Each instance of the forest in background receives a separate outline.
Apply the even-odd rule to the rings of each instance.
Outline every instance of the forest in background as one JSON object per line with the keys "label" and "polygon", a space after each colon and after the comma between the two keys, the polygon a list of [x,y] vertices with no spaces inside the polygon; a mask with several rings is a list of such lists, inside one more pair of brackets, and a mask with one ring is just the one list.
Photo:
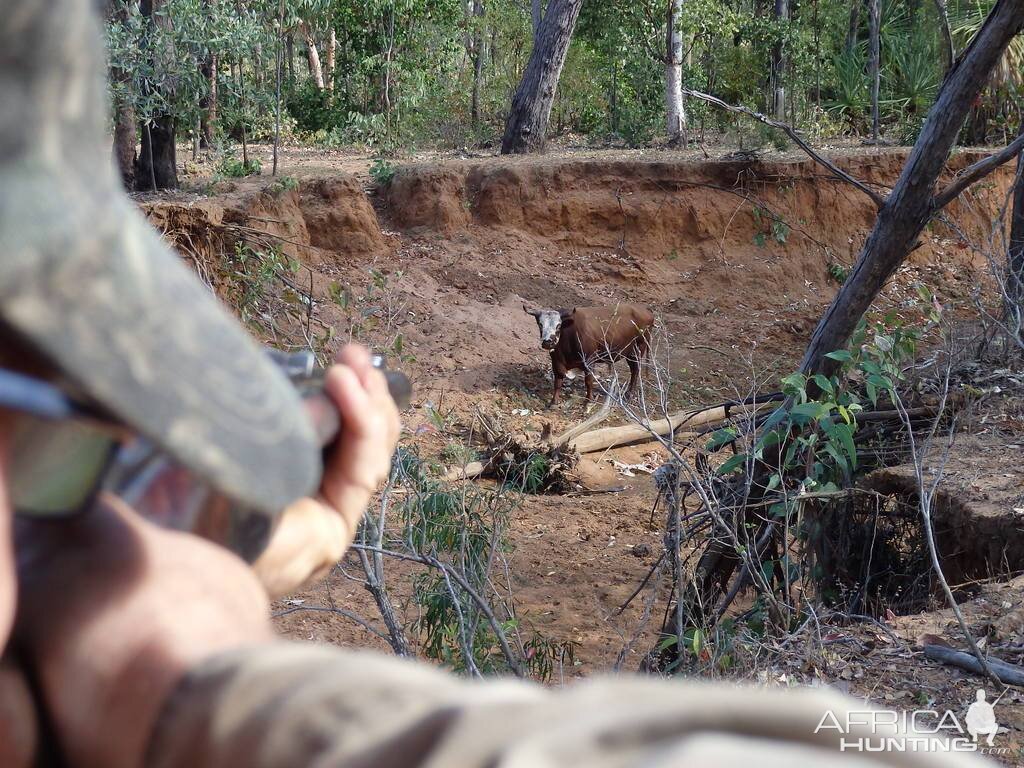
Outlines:
{"label": "forest in background", "polygon": [[[800,147],[824,173],[810,176],[815,202],[797,210],[789,201],[785,211],[798,218],[812,204],[817,212],[827,181],[854,193],[856,214],[827,224],[860,254],[849,269],[831,261],[798,289],[828,280],[839,288],[812,331],[800,363],[767,394],[670,413],[667,387],[635,408],[611,386],[597,418],[606,418],[615,404],[629,424],[581,432],[603,451],[626,432],[651,433],[670,460],[657,468],[655,505],[664,504],[662,552],[624,607],[658,575],[668,580],[667,596],[655,580],[642,623],[658,619],[649,609],[664,596],[658,641],[644,653],[643,669],[674,673],[684,661],[733,667],[737,624],[758,646],[767,635],[786,642],[819,621],[818,608],[839,609],[829,620],[862,620],[868,586],[890,569],[874,560],[875,523],[883,513],[897,521],[890,538],[917,560],[901,572],[945,600],[969,651],[942,660],[1000,677],[943,571],[944,548],[932,525],[938,479],[926,488],[928,454],[946,427],[951,447],[958,417],[944,421],[966,359],[972,369],[1017,381],[1011,367],[1024,349],[1024,135],[1018,114],[1024,1],[725,5],[694,0],[629,5],[627,9],[597,0],[491,3],[287,3],[150,1],[108,4],[113,126],[121,170],[141,190],[176,186],[175,148],[191,140],[193,153],[205,151],[230,177],[262,173],[249,142],[358,147],[377,157],[372,186],[336,178],[367,213],[368,232],[383,229],[367,192],[394,216],[404,201],[433,203],[443,194],[418,164],[396,170],[382,160],[421,147],[486,149],[488,154],[542,151],[548,138],[597,147]],[[477,421],[458,425],[428,404],[415,434],[469,435],[469,443],[443,445],[440,463],[396,462],[414,521],[390,543],[407,551],[384,550],[389,491],[355,547],[386,630],[374,632],[401,656],[414,652],[383,585],[383,557],[415,562],[438,572],[414,578],[412,601],[423,613],[407,629],[418,634],[425,654],[475,676],[501,670],[550,680],[555,661],[572,662],[573,640],[523,635],[514,649],[507,636],[519,630],[508,581],[508,602],[494,611],[486,597],[497,595],[488,573],[507,524],[505,497],[464,495],[444,484],[483,477],[514,493],[574,496],[583,486],[557,483],[581,442],[561,442],[597,423],[590,418],[560,433],[504,431],[477,409]],[[334,325],[314,316],[354,306],[332,260],[316,297],[315,267],[283,258],[283,244],[297,245],[254,224],[283,225],[261,210],[253,225],[220,224],[223,240],[209,241],[211,267],[250,283],[240,314],[251,312],[276,279],[292,293],[281,293],[281,317],[304,318],[299,346],[334,342]],[[926,315],[908,325],[898,313],[869,313],[911,254],[948,275],[964,265],[939,249],[969,250],[994,278],[974,293],[981,340],[961,343],[938,295],[923,283],[914,286]],[[733,176],[720,186],[684,178],[673,192],[659,185],[655,212],[675,230],[695,209],[664,208],[691,187],[741,198],[723,221],[721,262],[695,248],[696,260],[725,264],[709,281],[730,294],[743,264],[728,261],[722,243],[744,203],[757,226],[740,250],[785,247],[790,227],[760,201],[733,169],[762,167],[757,155],[723,157],[728,163],[676,163],[677,169],[718,167]],[[385,271],[370,267],[375,295],[357,315],[389,328],[414,294],[397,286],[408,268],[424,269],[436,244],[405,263],[404,243]],[[913,483],[884,512],[868,489],[868,507],[853,503],[859,480],[875,469],[899,464]],[[467,293],[483,317],[498,313],[491,281],[421,273],[416,277]],[[863,153],[862,166],[827,157],[812,148],[845,133],[849,144],[915,144],[911,151]],[[480,270],[526,270],[492,241],[479,250],[458,242],[459,258],[482,256]],[[262,202],[297,189],[289,203],[319,206],[325,188],[304,196],[299,181],[285,175],[258,195]],[[828,530],[865,554],[866,567],[847,579]],[[608,276],[634,289],[623,225]],[[475,347],[480,336],[432,351],[431,358],[456,367],[461,347]],[[918,342],[928,339],[928,384],[909,378],[918,365]],[[984,579],[1019,573],[1018,565],[983,562]],[[981,213],[984,231],[977,237],[960,229],[959,216]],[[688,434],[685,448],[674,441],[680,422],[719,425]],[[535,273],[515,286],[523,299],[545,289]],[[895,617],[886,596],[871,609],[870,623]],[[897,157],[902,170],[880,177],[875,159]],[[188,229],[169,232],[200,265]],[[540,249],[546,271],[568,241]],[[626,220],[617,184],[601,192]],[[520,177],[510,206],[529,215]],[[754,606],[728,614],[738,596],[753,590]],[[962,153],[949,163],[953,147],[994,144],[994,150]],[[789,264],[765,261],[773,278],[789,277]],[[207,213],[184,203],[209,239]],[[1013,159],[1019,160],[1013,179],[991,174]],[[402,330],[380,347],[402,355]],[[853,221],[873,221],[861,245]],[[377,256],[358,240],[355,262]],[[481,380],[462,383],[463,394],[480,394]],[[668,247],[648,263],[681,258]],[[562,215],[574,190],[558,190]],[[473,206],[457,191],[450,209]],[[309,334],[314,322],[325,328],[322,343]],[[700,318],[696,337],[719,323]],[[754,411],[730,417],[730,408],[753,404]],[[305,596],[278,615],[304,610]],[[319,229],[345,218],[309,220]]]}
{"label": "forest in background", "polygon": [[[550,95],[550,117],[542,138],[571,135],[575,141],[600,146],[636,147],[721,140],[747,147],[786,147],[787,136],[766,126],[753,126],[684,93],[696,90],[784,121],[812,140],[843,135],[913,145],[950,64],[978,30],[994,4],[986,0],[841,0],[643,0],[623,4],[607,0],[278,0],[107,0],[107,28],[116,155],[127,183],[139,189],[175,187],[174,143],[192,141],[196,149],[242,150],[242,160],[227,159],[235,175],[256,170],[243,145],[251,141],[363,147],[382,155],[418,148],[492,147],[502,143],[518,89]],[[958,141],[963,145],[1005,144],[1017,134],[1024,61],[1024,41],[1016,38],[971,109]],[[536,40],[554,70],[529,81],[528,65]]]}

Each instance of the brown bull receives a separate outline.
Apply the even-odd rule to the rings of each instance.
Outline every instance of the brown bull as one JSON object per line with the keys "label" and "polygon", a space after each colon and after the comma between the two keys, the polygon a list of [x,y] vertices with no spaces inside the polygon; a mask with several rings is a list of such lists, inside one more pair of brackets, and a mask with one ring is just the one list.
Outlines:
{"label": "brown bull", "polygon": [[611,367],[615,361],[625,358],[630,368],[630,378],[626,393],[627,399],[634,393],[640,372],[641,364],[650,347],[650,330],[655,321],[653,313],[646,307],[630,304],[618,304],[613,307],[579,307],[571,311],[542,309],[532,310],[523,305],[524,311],[536,318],[540,331],[542,348],[550,352],[554,377],[552,405],[558,403],[563,382],[569,372],[580,369],[584,372],[587,400],[593,399],[593,366],[598,363],[606,363]]}

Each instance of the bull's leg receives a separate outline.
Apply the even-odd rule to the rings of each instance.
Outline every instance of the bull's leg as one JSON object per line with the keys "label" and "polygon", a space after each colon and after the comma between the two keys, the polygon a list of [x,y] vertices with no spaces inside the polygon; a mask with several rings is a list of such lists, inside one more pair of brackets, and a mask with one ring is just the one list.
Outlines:
{"label": "bull's leg", "polygon": [[640,377],[642,362],[649,353],[650,343],[649,338],[645,332],[636,341],[632,353],[627,356],[627,361],[630,372],[630,378],[626,394],[627,400],[633,396]]}
{"label": "bull's leg", "polygon": [[552,408],[559,403],[563,384],[566,376],[567,370],[564,365],[559,362],[552,353],[552,362],[554,383],[553,384],[553,393],[550,405]]}
{"label": "bull's leg", "polygon": [[588,403],[592,401],[595,378],[592,372],[589,368],[585,368],[585,375],[586,399]]}
{"label": "bull's leg", "polygon": [[553,393],[551,402],[550,404],[552,407],[558,404],[560,400],[562,388],[565,376],[564,373],[560,373],[556,371],[554,375]]}
{"label": "bull's leg", "polygon": [[627,363],[630,371],[630,376],[625,395],[626,401],[633,397],[639,377],[641,365],[638,358],[632,356],[627,359]]}

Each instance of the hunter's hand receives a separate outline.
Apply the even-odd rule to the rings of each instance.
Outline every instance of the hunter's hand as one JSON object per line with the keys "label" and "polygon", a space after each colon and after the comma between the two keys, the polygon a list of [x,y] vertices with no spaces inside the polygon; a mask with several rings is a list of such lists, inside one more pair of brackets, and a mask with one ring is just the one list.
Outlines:
{"label": "hunter's hand", "polygon": [[267,548],[254,565],[258,576],[273,598],[290,593],[307,581],[322,575],[341,559],[351,542],[372,495],[387,478],[401,426],[398,411],[389,394],[385,376],[372,366],[369,353],[363,347],[351,345],[343,349],[336,364],[326,374],[325,390],[338,406],[341,418],[340,436],[326,467],[317,497],[301,499],[286,509]]}

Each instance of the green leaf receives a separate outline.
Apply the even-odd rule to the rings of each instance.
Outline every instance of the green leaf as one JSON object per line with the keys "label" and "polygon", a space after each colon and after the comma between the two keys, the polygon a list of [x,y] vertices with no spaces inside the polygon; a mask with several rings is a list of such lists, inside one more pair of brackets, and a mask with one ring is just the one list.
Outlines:
{"label": "green leaf", "polygon": [[756,445],[757,452],[761,452],[766,448],[774,446],[782,441],[782,435],[779,430],[771,430],[773,431],[766,432],[760,437]]}
{"label": "green leaf", "polygon": [[846,350],[838,350],[826,354],[825,357],[834,360],[841,362],[850,362],[853,358],[852,354]]}
{"label": "green leaf", "polygon": [[675,635],[667,635],[658,643],[658,650],[663,651],[669,648],[678,644],[678,637]]}
{"label": "green leaf", "polygon": [[767,241],[765,233],[759,232],[754,235],[753,240],[754,244],[760,247],[764,247]]}
{"label": "green leaf", "polygon": [[851,424],[853,420],[850,411],[843,405],[838,405],[838,411],[840,415],[843,419],[846,424]]}
{"label": "green leaf", "polygon": [[822,404],[814,401],[795,405],[791,409],[793,415],[799,417],[812,420],[817,420],[828,415],[829,409]]}
{"label": "green leaf", "polygon": [[720,466],[715,474],[722,475],[727,474],[744,465],[748,459],[748,455],[745,453],[740,453],[731,457]]}
{"label": "green leaf", "polygon": [[835,446],[833,443],[829,442],[824,445],[825,450],[836,462],[840,467],[844,474],[849,474],[849,467],[846,459]]}
{"label": "green leaf", "polygon": [[855,444],[853,438],[853,426],[847,423],[833,425],[832,430],[832,436],[837,437],[843,448],[849,460],[851,468],[856,469],[857,463],[857,457]]}
{"label": "green leaf", "polygon": [[770,492],[781,484],[781,475],[777,472],[772,474],[767,485],[766,490]]}
{"label": "green leaf", "polygon": [[868,396],[871,401],[873,406],[877,406],[877,393],[875,385],[870,381],[865,382],[865,388]]}
{"label": "green leaf", "polygon": [[788,410],[780,407],[773,412],[765,421],[761,426],[761,429],[766,431],[770,430],[789,416]]}
{"label": "green leaf", "polygon": [[727,427],[716,431],[712,434],[711,438],[706,445],[706,450],[712,452],[735,440],[737,435],[737,430],[733,427]]}
{"label": "green leaf", "polygon": [[813,380],[822,391],[828,393],[830,397],[834,395],[833,385],[830,379],[819,373],[813,376]]}

